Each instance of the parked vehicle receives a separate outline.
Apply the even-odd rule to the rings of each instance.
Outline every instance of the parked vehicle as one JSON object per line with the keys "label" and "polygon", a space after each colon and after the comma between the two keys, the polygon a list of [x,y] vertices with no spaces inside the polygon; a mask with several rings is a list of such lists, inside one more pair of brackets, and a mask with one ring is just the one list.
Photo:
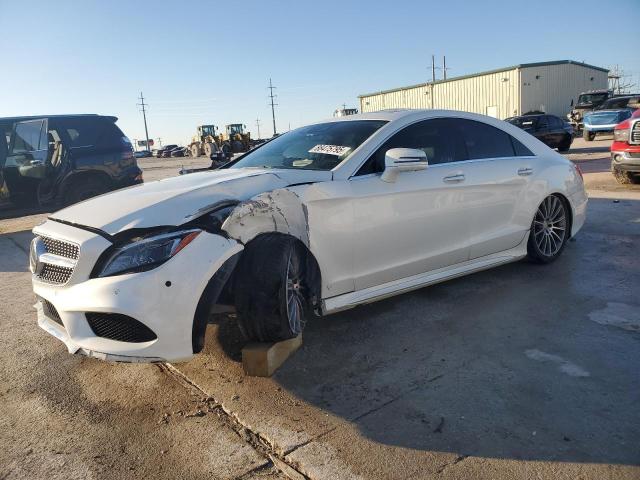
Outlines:
{"label": "parked vehicle", "polygon": [[507,117],[506,121],[524,130],[537,138],[551,148],[557,148],[561,152],[565,152],[569,151],[573,138],[573,128],[569,123],[554,115],[540,114],[534,114],[508,118]]}
{"label": "parked vehicle", "polygon": [[573,100],[571,100],[571,111],[567,114],[567,118],[576,132],[582,131],[584,114],[595,109],[607,100],[613,96],[613,90],[601,89],[581,93],[578,97],[577,101],[574,106]]}
{"label": "parked vehicle", "polygon": [[640,108],[633,113],[632,117],[617,125],[614,130],[614,140],[611,146],[611,171],[619,183],[623,184],[636,183],[640,183]]}
{"label": "parked vehicle", "polygon": [[112,190],[142,182],[142,171],[138,168],[130,141],[116,125],[117,117],[88,115],[61,115],[30,117],[17,117],[0,119],[5,136],[10,131],[8,144],[0,141],[0,180],[2,195],[10,200],[14,206],[37,203],[41,205],[68,205]]}
{"label": "parked vehicle", "polygon": [[594,140],[597,134],[612,134],[617,124],[618,124],[632,116],[634,109],[630,108],[621,108],[623,109],[605,110],[595,110],[586,114],[585,115],[583,120],[584,124],[583,129],[583,137],[586,141],[590,141]]}
{"label": "parked vehicle", "polygon": [[197,135],[193,136],[191,142],[188,147],[190,154],[193,158],[204,155],[210,158],[221,156],[216,154],[222,153],[224,157],[231,157],[233,153],[247,152],[252,146],[252,142],[250,132],[246,131],[246,125],[242,124],[227,124],[223,133],[218,133],[218,127],[214,125],[201,125],[197,127]]}
{"label": "parked vehicle", "polygon": [[138,158],[145,158],[153,156],[151,155],[153,154],[149,151],[147,150],[143,150],[141,151],[136,151],[135,153],[135,157]]}
{"label": "parked vehicle", "polygon": [[593,110],[612,110],[619,109],[630,108],[634,110],[640,108],[640,96],[636,95],[631,95],[627,96],[617,96],[609,99]]}
{"label": "parked vehicle", "polygon": [[178,147],[178,145],[174,144],[170,144],[164,146],[158,150],[157,154],[157,158],[165,158],[170,157],[170,151]]}
{"label": "parked vehicle", "polygon": [[202,349],[210,311],[214,304],[234,305],[241,331],[250,340],[275,341],[298,336],[312,316],[332,313],[526,257],[538,263],[554,262],[585,221],[587,198],[579,169],[571,162],[512,124],[477,114],[437,110],[392,110],[342,117],[296,129],[258,147],[217,170],[189,174],[106,195],[52,214],[45,223],[35,228],[30,258],[40,326],[64,342],[69,351],[109,360],[134,361],[184,361]]}
{"label": "parked vehicle", "polygon": [[170,156],[173,157],[184,157],[187,150],[185,147],[178,147],[172,150],[171,149]]}

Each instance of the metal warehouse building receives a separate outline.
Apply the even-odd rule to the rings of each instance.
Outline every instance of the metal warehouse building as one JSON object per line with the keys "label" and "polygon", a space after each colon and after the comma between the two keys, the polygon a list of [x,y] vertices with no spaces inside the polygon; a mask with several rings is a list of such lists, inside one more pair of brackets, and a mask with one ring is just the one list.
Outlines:
{"label": "metal warehouse building", "polygon": [[361,113],[394,108],[406,108],[451,109],[479,113],[502,119],[534,110],[538,110],[564,117],[581,92],[597,89],[606,89],[608,84],[608,69],[568,60],[517,65],[485,72],[367,94],[359,96]]}

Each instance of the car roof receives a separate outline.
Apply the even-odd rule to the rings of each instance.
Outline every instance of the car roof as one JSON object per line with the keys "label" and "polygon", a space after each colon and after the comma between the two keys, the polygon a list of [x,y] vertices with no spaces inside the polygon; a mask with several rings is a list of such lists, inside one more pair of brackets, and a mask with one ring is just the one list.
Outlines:
{"label": "car roof", "polygon": [[54,115],[36,115],[26,116],[4,117],[0,117],[0,122],[4,123],[7,122],[17,122],[37,119],[46,118],[65,119],[69,118],[74,119],[78,119],[87,117],[96,118],[100,117],[108,119],[115,122],[119,119],[117,117],[113,116],[94,114],[56,114]]}

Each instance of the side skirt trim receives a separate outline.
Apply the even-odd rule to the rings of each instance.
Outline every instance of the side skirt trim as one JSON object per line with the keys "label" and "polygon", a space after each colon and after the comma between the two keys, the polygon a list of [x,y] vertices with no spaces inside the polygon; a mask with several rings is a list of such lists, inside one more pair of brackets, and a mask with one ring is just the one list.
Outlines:
{"label": "side skirt trim", "polygon": [[526,256],[526,245],[528,238],[528,233],[517,247],[510,250],[486,256],[428,272],[397,280],[380,285],[326,299],[323,300],[323,314],[329,314],[352,308],[358,305],[365,304],[424,287],[476,272],[484,270],[500,265],[517,261]]}

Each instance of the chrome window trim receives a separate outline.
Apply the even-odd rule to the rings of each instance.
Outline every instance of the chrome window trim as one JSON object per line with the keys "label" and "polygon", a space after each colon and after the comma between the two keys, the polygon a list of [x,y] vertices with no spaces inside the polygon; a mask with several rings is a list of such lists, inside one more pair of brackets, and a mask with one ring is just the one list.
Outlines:
{"label": "chrome window trim", "polygon": [[[393,136],[403,130],[419,122],[440,119],[468,120],[484,124],[499,130],[522,143],[519,139],[504,130],[500,128],[480,120],[470,119],[462,117],[441,115],[432,117],[419,119],[413,122],[407,124],[395,130],[378,143],[371,153],[360,163],[353,173],[348,178],[348,180],[359,177],[366,177],[370,175],[378,175],[376,174],[368,174],[360,176],[356,174],[362,167],[377,151],[383,144]],[[461,164],[480,161],[502,159],[506,158],[511,159],[526,159],[537,158],[537,155],[533,154],[534,155],[521,156],[515,155],[515,146],[514,148],[514,155],[510,156],[485,158],[476,159],[476,158],[443,163],[435,164],[429,164],[427,169],[438,166]],[[526,145],[522,144],[528,149],[529,149]]]}

